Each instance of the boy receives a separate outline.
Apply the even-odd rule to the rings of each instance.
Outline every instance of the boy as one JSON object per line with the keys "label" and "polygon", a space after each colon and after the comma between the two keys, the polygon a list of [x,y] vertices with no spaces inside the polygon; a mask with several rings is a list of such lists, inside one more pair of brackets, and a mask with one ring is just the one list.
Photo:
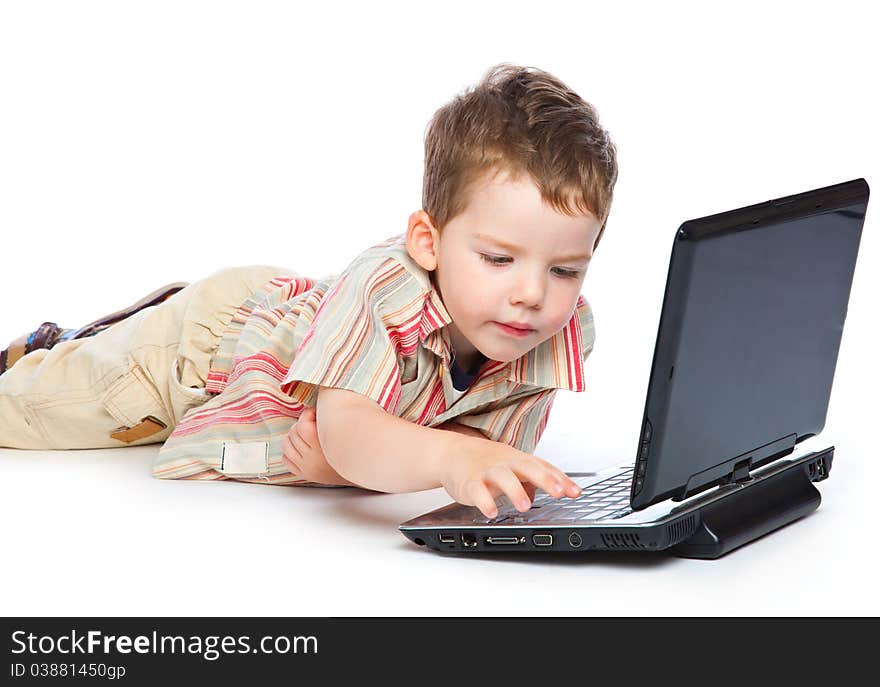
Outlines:
{"label": "boy", "polygon": [[608,216],[617,175],[616,149],[589,104],[545,71],[502,64],[491,69],[479,84],[435,112],[426,134],[423,208],[410,215],[407,231],[363,251],[342,274],[315,280],[279,267],[257,266],[221,270],[91,336],[52,343],[16,358],[0,378],[0,445],[16,448],[93,448],[165,441],[152,471],[157,478],[231,480],[289,485],[354,486],[385,492],[415,491],[443,486],[454,500],[496,517],[495,497],[503,493],[523,512],[539,486],[554,497],[577,496],[580,490],[560,469],[533,455],[558,388],[584,391],[583,364],[595,341],[592,312],[579,290]]}

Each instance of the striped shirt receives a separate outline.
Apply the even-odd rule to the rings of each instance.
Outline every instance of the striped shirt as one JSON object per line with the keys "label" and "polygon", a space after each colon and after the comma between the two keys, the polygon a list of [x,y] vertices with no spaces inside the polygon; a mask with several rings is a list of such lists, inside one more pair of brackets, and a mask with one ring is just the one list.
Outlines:
{"label": "striped shirt", "polygon": [[592,310],[581,294],[570,320],[560,331],[511,363],[485,359],[464,394],[455,390],[449,364],[451,341],[447,325],[452,321],[428,275],[406,251],[405,235],[397,235],[365,250],[340,275],[317,279],[291,274],[272,279],[242,304],[222,336],[207,379],[208,402],[187,412],[160,450],[152,472],[158,478],[210,480],[227,479],[278,484],[309,485],[303,478],[290,472],[282,461],[282,441],[306,406],[314,407],[319,386],[347,389],[371,398],[388,413],[431,428],[451,421],[477,429],[488,438],[532,454],[545,428],[557,389],[584,391],[584,361],[592,350],[595,337]]}

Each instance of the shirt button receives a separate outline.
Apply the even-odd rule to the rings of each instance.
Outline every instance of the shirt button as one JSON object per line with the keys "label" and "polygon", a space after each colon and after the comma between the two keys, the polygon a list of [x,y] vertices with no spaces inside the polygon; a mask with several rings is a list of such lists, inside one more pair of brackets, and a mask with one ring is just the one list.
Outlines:
{"label": "shirt button", "polygon": [[438,368],[438,378],[441,378],[442,380],[443,374],[443,365],[441,364]]}

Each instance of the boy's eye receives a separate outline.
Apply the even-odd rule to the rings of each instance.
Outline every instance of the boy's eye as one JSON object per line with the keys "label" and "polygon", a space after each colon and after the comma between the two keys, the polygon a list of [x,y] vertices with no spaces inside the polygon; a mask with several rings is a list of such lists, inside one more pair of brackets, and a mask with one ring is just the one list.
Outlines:
{"label": "boy's eye", "polygon": [[[500,264],[504,264],[511,261],[511,258],[507,257],[494,256],[480,253],[481,259],[487,263],[496,265]],[[576,270],[570,270],[562,268],[554,268],[559,276],[566,278],[576,278],[580,275],[580,271]]]}
{"label": "boy's eye", "polygon": [[568,270],[560,268],[555,268],[558,269],[558,274],[563,277],[568,278],[576,278],[580,275],[580,271]]}
{"label": "boy's eye", "polygon": [[493,256],[481,253],[480,256],[485,262],[489,262],[491,264],[501,264],[506,262],[510,260],[510,258],[504,257]]}

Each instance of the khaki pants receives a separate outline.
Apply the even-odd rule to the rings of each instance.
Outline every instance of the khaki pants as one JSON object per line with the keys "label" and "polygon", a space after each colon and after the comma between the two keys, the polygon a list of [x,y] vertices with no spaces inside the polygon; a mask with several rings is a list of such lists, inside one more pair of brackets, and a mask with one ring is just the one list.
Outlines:
{"label": "khaki pants", "polygon": [[[223,332],[240,305],[273,277],[292,274],[289,270],[270,266],[248,266],[223,269],[182,289],[162,303],[144,309],[93,336],[56,344],[52,349],[38,349],[22,357],[0,377],[0,447],[27,449],[90,449],[164,442],[188,409],[201,405],[209,398],[204,389],[211,362]],[[109,436],[124,427],[134,427],[151,415],[167,426],[159,432],[127,443]]]}

